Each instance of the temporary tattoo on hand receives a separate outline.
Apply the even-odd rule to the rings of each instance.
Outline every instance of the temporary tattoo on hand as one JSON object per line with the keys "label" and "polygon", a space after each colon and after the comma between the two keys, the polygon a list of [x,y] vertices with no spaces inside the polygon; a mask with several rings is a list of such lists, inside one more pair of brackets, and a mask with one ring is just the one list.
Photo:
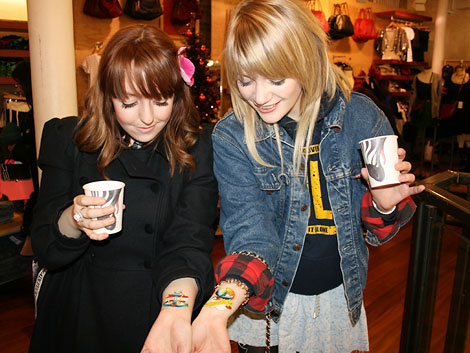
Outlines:
{"label": "temporary tattoo on hand", "polygon": [[176,291],[172,294],[169,294],[163,303],[162,306],[171,307],[188,307],[188,302],[187,304],[188,296],[184,295],[182,291]]}
{"label": "temporary tattoo on hand", "polygon": [[235,293],[233,289],[229,288],[219,288],[213,295],[205,305],[206,306],[212,306],[219,310],[228,310],[232,309],[233,305],[233,300],[235,297]]}

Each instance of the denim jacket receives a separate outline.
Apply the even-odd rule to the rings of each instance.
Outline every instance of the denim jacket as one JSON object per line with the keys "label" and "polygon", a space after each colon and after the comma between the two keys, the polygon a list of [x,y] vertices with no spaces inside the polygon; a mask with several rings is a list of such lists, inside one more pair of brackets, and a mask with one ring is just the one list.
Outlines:
{"label": "denim jacket", "polygon": [[[214,171],[218,180],[221,211],[220,222],[227,254],[243,251],[257,254],[263,258],[274,275],[274,286],[271,298],[265,308],[266,313],[271,311],[276,322],[283,309],[283,304],[292,284],[302,252],[308,223],[310,203],[308,190],[301,170],[298,175],[293,175],[292,161],[295,143],[280,126],[280,140],[285,167],[281,169],[278,148],[273,126],[266,124],[257,132],[256,145],[261,158],[275,168],[261,165],[252,158],[245,142],[243,125],[232,111],[217,123],[212,135],[214,150]],[[321,133],[320,156],[337,232],[343,282],[351,320],[353,324],[359,320],[368,266],[368,251],[365,241],[376,247],[383,242],[368,229],[365,238],[361,216],[361,199],[368,188],[360,175],[363,165],[358,141],[371,137],[394,133],[386,117],[368,97],[358,93],[353,93],[349,101],[339,94],[330,102],[323,101],[319,112],[325,119]],[[394,233],[387,237],[385,241],[390,240],[401,227],[396,227]]]}

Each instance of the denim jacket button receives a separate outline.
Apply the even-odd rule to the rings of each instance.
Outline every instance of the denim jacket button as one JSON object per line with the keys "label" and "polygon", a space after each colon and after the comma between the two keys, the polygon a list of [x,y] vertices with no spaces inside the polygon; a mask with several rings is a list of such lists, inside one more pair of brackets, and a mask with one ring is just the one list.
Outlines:
{"label": "denim jacket button", "polygon": [[282,283],[282,285],[287,287],[288,285],[289,287],[289,282],[285,280],[283,280]]}
{"label": "denim jacket button", "polygon": [[298,251],[301,249],[301,245],[300,244],[296,244],[293,246],[293,250]]}
{"label": "denim jacket button", "polygon": [[308,208],[309,207],[305,204],[304,203],[301,207],[301,211],[306,211]]}
{"label": "denim jacket button", "polygon": [[267,195],[272,195],[272,190],[268,190],[266,191]]}

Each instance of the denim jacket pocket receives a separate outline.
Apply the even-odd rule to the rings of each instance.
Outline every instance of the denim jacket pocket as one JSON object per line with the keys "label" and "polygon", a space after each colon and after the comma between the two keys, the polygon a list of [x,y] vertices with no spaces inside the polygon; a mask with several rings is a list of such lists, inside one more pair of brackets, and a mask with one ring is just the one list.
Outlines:
{"label": "denim jacket pocket", "polygon": [[282,173],[280,168],[259,167],[254,169],[254,174],[257,179],[259,183],[260,189],[266,191],[273,191],[280,190],[282,184],[288,180],[288,176]]}

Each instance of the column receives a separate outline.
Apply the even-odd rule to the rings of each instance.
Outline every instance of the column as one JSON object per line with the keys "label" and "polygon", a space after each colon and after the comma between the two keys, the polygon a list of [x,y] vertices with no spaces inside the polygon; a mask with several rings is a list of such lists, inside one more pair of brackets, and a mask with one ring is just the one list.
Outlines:
{"label": "column", "polygon": [[32,84],[34,108],[35,131],[37,151],[39,151],[40,140],[44,123],[54,117],[64,117],[70,115],[77,115],[78,111],[76,84],[74,39],[73,20],[73,5],[72,0],[28,0],[27,5]]}
{"label": "column", "polygon": [[441,76],[445,50],[445,37],[446,25],[448,6],[448,0],[439,0],[436,13],[435,24],[435,36],[433,49],[432,64],[432,72],[437,73]]}

